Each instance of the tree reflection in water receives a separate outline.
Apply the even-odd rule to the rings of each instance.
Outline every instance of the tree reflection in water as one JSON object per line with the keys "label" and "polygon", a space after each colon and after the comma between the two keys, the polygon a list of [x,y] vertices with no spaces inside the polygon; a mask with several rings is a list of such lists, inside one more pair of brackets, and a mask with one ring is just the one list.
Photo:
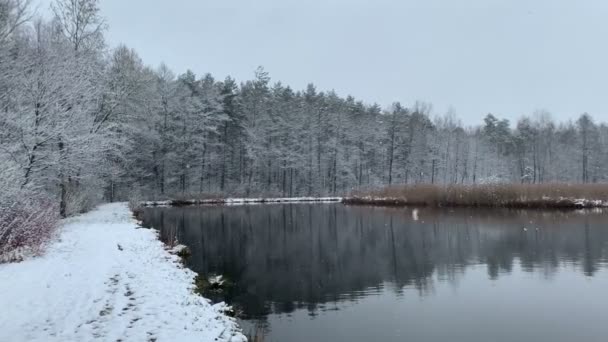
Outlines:
{"label": "tree reflection in water", "polygon": [[406,288],[416,288],[420,296],[432,294],[434,281],[458,282],[470,265],[485,265],[489,278],[494,279],[511,272],[516,263],[526,272],[539,272],[548,278],[566,264],[591,277],[607,261],[608,229],[605,229],[606,217],[601,211],[583,212],[459,209],[419,209],[417,220],[412,219],[412,209],[351,206],[336,204],[279,204],[273,205],[217,206],[176,208],[146,208],[144,224],[162,230],[177,226],[179,240],[193,250],[187,262],[188,267],[202,274],[222,274],[236,283],[218,298],[234,305],[248,318],[262,319],[270,313],[288,313],[305,308],[313,316],[319,309],[332,310],[337,308],[327,303],[346,302],[386,290],[400,294]]}

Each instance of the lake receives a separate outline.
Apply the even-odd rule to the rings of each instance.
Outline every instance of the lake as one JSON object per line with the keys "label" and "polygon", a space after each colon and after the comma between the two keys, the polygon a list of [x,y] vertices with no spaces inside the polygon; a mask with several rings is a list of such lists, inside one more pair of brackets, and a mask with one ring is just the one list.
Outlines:
{"label": "lake", "polygon": [[235,307],[244,332],[258,336],[258,341],[296,342],[303,341],[461,341],[465,342],[518,341],[608,341],[608,215],[600,210],[589,211],[487,210],[474,209],[388,208],[337,204],[281,204],[163,208],[146,208],[143,225],[159,229],[164,237],[170,231],[176,231],[180,242],[192,248],[192,256],[186,260],[187,267],[205,276],[222,275],[232,284],[223,291],[208,294],[215,301],[226,301]]}

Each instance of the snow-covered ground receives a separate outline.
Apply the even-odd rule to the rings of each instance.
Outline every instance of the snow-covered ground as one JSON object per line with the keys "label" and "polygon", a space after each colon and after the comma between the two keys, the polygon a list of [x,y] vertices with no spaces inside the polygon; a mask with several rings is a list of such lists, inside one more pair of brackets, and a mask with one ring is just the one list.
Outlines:
{"label": "snow-covered ground", "polygon": [[0,341],[199,341],[245,341],[234,320],[223,314],[224,304],[213,305],[192,291],[194,273],[181,266],[177,257],[167,252],[153,230],[137,229],[126,204],[107,204],[90,213],[66,220],[60,230],[58,241],[52,244],[44,256],[17,263],[0,265]]}

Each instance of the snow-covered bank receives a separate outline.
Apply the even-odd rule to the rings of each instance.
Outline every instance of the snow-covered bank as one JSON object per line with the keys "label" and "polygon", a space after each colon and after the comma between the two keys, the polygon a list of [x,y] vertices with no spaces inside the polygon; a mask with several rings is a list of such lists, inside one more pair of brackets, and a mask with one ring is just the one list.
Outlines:
{"label": "snow-covered bank", "polygon": [[213,305],[192,292],[194,273],[179,264],[179,258],[168,253],[153,230],[137,229],[126,204],[107,204],[90,213],[66,220],[61,228],[60,239],[52,245],[44,256],[17,263],[0,265],[0,306],[2,310],[0,321],[0,341],[245,341],[234,320],[223,314],[224,304]]}
{"label": "snow-covered bank", "polygon": [[141,205],[145,207],[160,206],[175,206],[198,205],[202,205],[223,204],[227,205],[250,204],[275,203],[318,203],[341,202],[343,198],[339,197],[291,197],[289,198],[228,198],[206,199],[176,200],[156,201],[149,201],[141,202]]}

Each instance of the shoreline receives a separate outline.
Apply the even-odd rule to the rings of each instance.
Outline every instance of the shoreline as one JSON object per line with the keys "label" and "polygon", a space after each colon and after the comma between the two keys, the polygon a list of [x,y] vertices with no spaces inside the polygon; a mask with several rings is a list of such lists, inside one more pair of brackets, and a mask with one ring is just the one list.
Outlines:
{"label": "shoreline", "polygon": [[482,203],[466,204],[455,202],[431,203],[423,201],[410,201],[406,198],[374,197],[355,197],[345,197],[341,203],[348,205],[363,205],[393,207],[414,207],[457,208],[476,208],[503,209],[558,210],[595,209],[608,208],[608,202],[597,200],[563,198],[553,199],[529,200],[518,201],[503,203]]}
{"label": "shoreline", "polygon": [[69,340],[88,341],[96,339],[114,341],[215,341],[234,342],[246,340],[234,318],[227,316],[228,305],[222,303],[214,304],[194,292],[194,280],[196,273],[184,267],[179,257],[175,255],[159,240],[157,231],[140,227],[126,203],[113,203],[99,206],[91,212],[64,220],[59,228],[57,236],[42,256],[27,259],[21,262],[0,265],[0,302],[3,307],[10,307],[11,315],[0,320],[0,340],[63,341]]}
{"label": "shoreline", "polygon": [[147,201],[139,202],[139,205],[143,207],[174,207],[185,206],[208,205],[232,205],[255,204],[266,204],[279,203],[283,204],[296,203],[340,203],[344,199],[341,197],[296,197],[274,198],[225,198],[203,199],[188,199],[190,200],[177,199],[158,201]]}
{"label": "shoreline", "polygon": [[456,184],[444,185],[428,184],[398,185],[390,186],[370,191],[355,192],[342,201],[346,204],[401,206],[456,207],[483,208],[532,209],[558,210],[608,208],[608,184],[579,184],[559,183],[525,184],[502,183],[500,184],[482,184],[472,185]]}
{"label": "shoreline", "polygon": [[411,199],[405,196],[397,197],[387,197],[371,195],[354,195],[343,197],[308,197],[286,198],[227,198],[205,199],[192,199],[188,200],[180,199],[157,201],[140,201],[132,210],[136,216],[140,208],[157,207],[181,207],[192,206],[225,205],[270,204],[317,203],[339,203],[347,205],[364,205],[394,207],[411,207],[486,208],[525,209],[556,210],[595,209],[608,208],[608,200],[603,200],[568,197],[547,197],[527,199],[526,197],[504,200],[493,200],[484,199],[480,201],[473,201],[469,202],[456,200],[431,198],[417,198]]}

